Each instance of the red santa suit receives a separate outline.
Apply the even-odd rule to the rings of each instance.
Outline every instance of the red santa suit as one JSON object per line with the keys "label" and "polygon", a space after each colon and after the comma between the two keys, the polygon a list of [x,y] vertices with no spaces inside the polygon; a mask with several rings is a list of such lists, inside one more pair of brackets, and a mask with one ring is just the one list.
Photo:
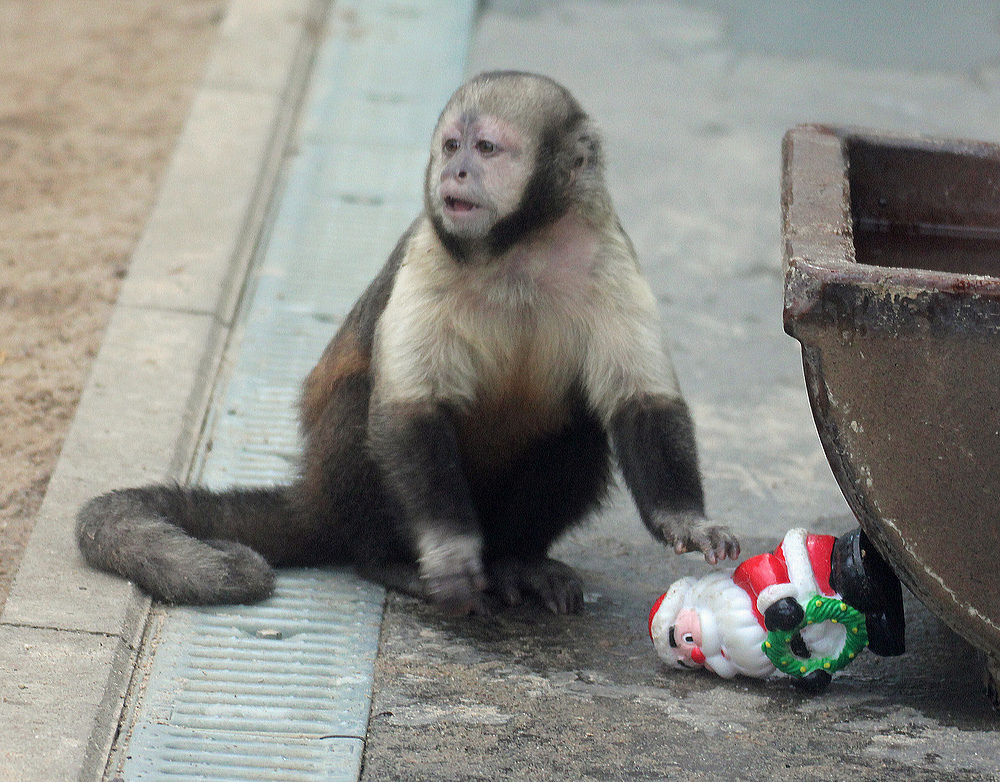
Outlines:
{"label": "red santa suit", "polygon": [[774,553],[766,553],[750,558],[736,568],[732,578],[754,601],[754,611],[760,626],[764,626],[763,614],[769,606],[786,597],[793,597],[803,606],[809,597],[821,594],[829,597],[835,594],[829,583],[832,550],[836,540],[835,536],[810,534],[800,528],[787,531],[784,539]]}

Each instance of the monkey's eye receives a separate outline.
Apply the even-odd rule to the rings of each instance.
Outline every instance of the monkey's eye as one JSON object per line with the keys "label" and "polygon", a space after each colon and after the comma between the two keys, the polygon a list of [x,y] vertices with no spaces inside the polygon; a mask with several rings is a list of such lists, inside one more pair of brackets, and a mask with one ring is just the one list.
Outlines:
{"label": "monkey's eye", "polygon": [[483,139],[476,142],[476,149],[483,155],[491,155],[498,151],[497,145],[490,141]]}
{"label": "monkey's eye", "polygon": [[450,154],[458,151],[460,147],[460,143],[458,139],[451,138],[445,140],[443,144],[443,151]]}

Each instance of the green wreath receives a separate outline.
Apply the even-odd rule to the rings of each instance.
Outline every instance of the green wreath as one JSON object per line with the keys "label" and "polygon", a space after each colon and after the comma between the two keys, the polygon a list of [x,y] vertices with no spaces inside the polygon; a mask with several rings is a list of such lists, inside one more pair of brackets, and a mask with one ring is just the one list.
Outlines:
{"label": "green wreath", "polygon": [[[838,598],[817,595],[808,601],[804,609],[804,618],[800,625],[787,631],[771,630],[762,646],[762,650],[778,670],[795,677],[801,677],[821,668],[831,674],[848,665],[867,644],[867,631],[864,615]],[[789,642],[803,627],[826,621],[843,624],[847,631],[843,647],[838,657],[812,658],[804,659],[797,656],[790,649]]]}

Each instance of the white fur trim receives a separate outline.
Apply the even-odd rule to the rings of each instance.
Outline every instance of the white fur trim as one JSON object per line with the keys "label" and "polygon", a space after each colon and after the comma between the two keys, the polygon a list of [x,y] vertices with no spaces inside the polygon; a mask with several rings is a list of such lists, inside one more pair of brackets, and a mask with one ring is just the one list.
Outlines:
{"label": "white fur trim", "polygon": [[801,603],[820,592],[806,546],[807,531],[800,528],[793,528],[786,533],[781,545],[790,581],[794,588],[794,594]]}
{"label": "white fur trim", "polygon": [[762,614],[772,605],[779,600],[788,597],[794,597],[798,598],[798,593],[794,584],[788,583],[771,584],[762,590],[758,596],[756,603],[757,610]]}
{"label": "white fur trim", "polygon": [[673,667],[680,667],[677,662],[674,653],[669,644],[669,629],[674,623],[678,612],[684,607],[692,589],[698,583],[694,577],[684,577],[674,582],[668,589],[650,623],[649,628],[654,647],[662,660]]}

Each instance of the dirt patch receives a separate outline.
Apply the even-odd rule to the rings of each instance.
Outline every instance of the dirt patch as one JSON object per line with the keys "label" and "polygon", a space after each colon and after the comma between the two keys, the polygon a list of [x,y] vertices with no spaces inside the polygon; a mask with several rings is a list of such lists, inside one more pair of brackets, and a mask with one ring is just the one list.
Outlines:
{"label": "dirt patch", "polygon": [[0,605],[1,609],[49,480],[134,247],[147,220],[225,10],[226,0],[131,0],[126,4],[95,0],[5,0],[0,5],[0,30],[4,31],[3,55],[0,59],[0,321]]}

